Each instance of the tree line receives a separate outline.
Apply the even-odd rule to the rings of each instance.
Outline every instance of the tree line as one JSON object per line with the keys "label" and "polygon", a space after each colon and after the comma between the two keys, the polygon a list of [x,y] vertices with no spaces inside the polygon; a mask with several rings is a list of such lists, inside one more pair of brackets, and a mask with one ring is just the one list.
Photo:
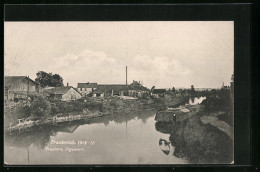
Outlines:
{"label": "tree line", "polygon": [[63,78],[58,74],[54,74],[45,72],[44,71],[40,71],[36,73],[36,77],[35,81],[39,83],[43,86],[58,87],[64,86],[63,82]]}

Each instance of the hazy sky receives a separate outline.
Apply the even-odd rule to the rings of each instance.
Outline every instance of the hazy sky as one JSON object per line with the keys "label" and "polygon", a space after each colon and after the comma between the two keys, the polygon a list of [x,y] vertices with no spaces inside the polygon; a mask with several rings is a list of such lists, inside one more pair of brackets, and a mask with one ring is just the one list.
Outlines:
{"label": "hazy sky", "polygon": [[128,65],[128,84],[134,80],[143,81],[144,86],[151,88],[154,84],[157,88],[184,87],[189,87],[193,84],[196,88],[216,88],[221,86],[223,82],[228,85],[233,72],[234,54],[234,28],[232,21],[221,21],[203,22],[197,21],[179,22],[175,21],[159,22],[153,22],[5,22],[4,33],[5,75],[29,75],[31,79],[36,79],[36,73],[41,70],[49,72],[60,74],[64,80],[65,85],[68,81],[71,86],[76,86],[78,82],[95,82],[105,84],[125,84],[125,66]]}

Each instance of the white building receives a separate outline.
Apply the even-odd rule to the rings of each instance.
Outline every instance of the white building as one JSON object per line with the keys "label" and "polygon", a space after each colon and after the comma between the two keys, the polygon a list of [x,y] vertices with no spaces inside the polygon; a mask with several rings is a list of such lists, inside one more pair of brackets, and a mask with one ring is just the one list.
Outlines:
{"label": "white building", "polygon": [[84,98],[86,96],[95,90],[97,89],[97,83],[91,83],[87,82],[89,83],[78,83],[77,89],[81,94]]}

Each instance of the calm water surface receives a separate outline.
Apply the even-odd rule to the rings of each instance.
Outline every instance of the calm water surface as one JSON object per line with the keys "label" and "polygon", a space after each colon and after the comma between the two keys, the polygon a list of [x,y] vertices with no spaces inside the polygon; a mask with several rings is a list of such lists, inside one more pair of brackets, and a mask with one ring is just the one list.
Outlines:
{"label": "calm water surface", "polygon": [[[56,126],[48,125],[35,128],[31,131],[11,136],[8,134],[5,135],[5,140],[4,159],[6,164],[184,164],[188,163],[185,159],[181,159],[174,156],[174,147],[168,143],[167,145],[159,144],[160,138],[169,143],[169,134],[164,134],[156,130],[155,125],[155,111],[143,111],[129,114],[124,114],[112,115],[98,119],[94,119],[86,123],[81,122],[77,122],[62,124]],[[64,144],[56,144],[62,141],[68,141]],[[86,145],[79,145],[80,141]],[[70,148],[75,150],[69,151]],[[68,143],[76,143],[73,145]]]}
{"label": "calm water surface", "polygon": [[194,98],[191,98],[189,99],[189,103],[190,105],[194,105],[202,103],[202,101],[206,99],[206,97],[198,97]]}

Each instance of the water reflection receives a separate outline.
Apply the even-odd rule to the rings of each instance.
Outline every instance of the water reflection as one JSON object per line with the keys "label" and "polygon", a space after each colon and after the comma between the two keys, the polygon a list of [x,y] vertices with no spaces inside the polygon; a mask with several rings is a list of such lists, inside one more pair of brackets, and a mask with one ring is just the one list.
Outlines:
{"label": "water reflection", "polygon": [[205,101],[206,97],[191,97],[189,100],[189,104],[192,105],[201,104],[204,99]]}
{"label": "water reflection", "polygon": [[166,140],[161,138],[159,141],[159,144],[160,148],[164,154],[169,155],[170,151],[170,142],[166,141]]}
{"label": "water reflection", "polygon": [[[174,152],[174,147],[170,146],[170,142],[165,140],[169,139],[169,134],[165,134],[160,132],[155,129],[155,111],[141,111],[128,114],[116,114],[90,120],[86,122],[81,121],[77,122],[72,122],[56,125],[44,125],[35,127],[30,131],[15,135],[5,134],[5,162],[12,164],[97,164],[182,164],[187,162],[185,160],[177,158],[174,156],[165,156],[170,154],[170,152]],[[50,143],[54,140],[75,140],[76,142],[82,140],[95,141],[95,146],[84,146],[84,151],[80,152],[72,152],[60,151],[54,152],[46,151],[46,148],[50,149],[59,148],[67,149],[71,145],[54,145]],[[158,146],[158,139],[165,139],[160,142]],[[75,146],[72,148],[82,148],[79,146]],[[30,157],[30,163],[28,160],[28,154]],[[16,155],[18,151],[20,155]]]}

